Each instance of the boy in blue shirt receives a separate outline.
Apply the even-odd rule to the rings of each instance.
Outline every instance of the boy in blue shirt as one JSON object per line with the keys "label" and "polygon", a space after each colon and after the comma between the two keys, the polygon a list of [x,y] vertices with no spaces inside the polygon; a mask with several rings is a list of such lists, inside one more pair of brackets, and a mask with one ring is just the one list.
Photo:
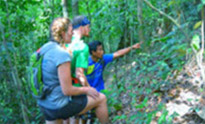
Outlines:
{"label": "boy in blue shirt", "polygon": [[88,44],[89,45],[89,49],[90,55],[88,61],[88,67],[86,76],[89,83],[92,87],[96,88],[96,89],[99,93],[100,91],[105,89],[104,87],[103,72],[104,68],[107,64],[111,62],[115,59],[124,55],[128,53],[133,49],[135,49],[140,48],[140,44],[138,43],[135,44],[130,47],[129,47],[122,49],[110,54],[104,54],[104,52],[103,47],[101,42],[97,41],[93,41]]}

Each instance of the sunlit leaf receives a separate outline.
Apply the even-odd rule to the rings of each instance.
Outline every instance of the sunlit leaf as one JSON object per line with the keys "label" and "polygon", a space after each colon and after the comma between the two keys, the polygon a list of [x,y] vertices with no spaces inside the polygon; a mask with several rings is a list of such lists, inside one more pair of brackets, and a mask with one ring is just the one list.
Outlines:
{"label": "sunlit leaf", "polygon": [[164,124],[165,120],[166,122],[166,117],[168,113],[168,111],[164,111],[163,113],[158,120],[158,124]]}
{"label": "sunlit leaf", "polygon": [[191,45],[195,50],[199,50],[200,48],[200,40],[199,35],[194,35],[192,39]]}
{"label": "sunlit leaf", "polygon": [[197,22],[194,26],[194,29],[196,29],[200,27],[202,23],[202,21]]}
{"label": "sunlit leaf", "polygon": [[156,42],[165,42],[169,39],[171,38],[168,36],[165,37],[153,39],[151,42],[153,43]]}
{"label": "sunlit leaf", "polygon": [[201,0],[203,5],[205,5],[205,0]]}
{"label": "sunlit leaf", "polygon": [[134,107],[141,109],[147,106],[148,98],[149,97],[146,97],[141,104],[140,104]]}
{"label": "sunlit leaf", "polygon": [[152,118],[154,114],[154,113],[148,113],[146,119],[146,124],[150,124],[151,120],[152,122]]}
{"label": "sunlit leaf", "polygon": [[199,4],[198,3],[197,10],[199,13],[203,7],[203,3]]}

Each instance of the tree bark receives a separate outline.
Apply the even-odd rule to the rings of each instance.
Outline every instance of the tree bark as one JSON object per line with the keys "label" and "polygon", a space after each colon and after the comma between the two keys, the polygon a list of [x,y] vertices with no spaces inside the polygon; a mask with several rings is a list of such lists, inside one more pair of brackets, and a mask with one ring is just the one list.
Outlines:
{"label": "tree bark", "polygon": [[204,13],[205,9],[205,5],[203,5],[201,12],[202,23],[201,28],[201,33],[202,43],[201,50],[199,52],[199,59],[198,66],[200,67],[202,79],[203,87],[202,87],[203,89],[201,97],[199,101],[199,106],[198,104],[199,111],[197,111],[197,113],[201,118],[205,120],[205,68],[203,64],[203,60],[204,46],[204,25],[205,17]]}
{"label": "tree bark", "polygon": [[73,17],[79,15],[79,11],[78,0],[72,0],[72,13]]}
{"label": "tree bark", "polygon": [[129,10],[125,10],[128,8],[127,4],[127,0],[124,0],[122,4],[120,6],[120,11],[119,9],[120,12],[123,11],[125,12],[123,12],[124,14],[120,16],[120,20],[118,21],[122,21],[125,23],[122,25],[123,29],[123,33],[122,33],[118,47],[118,49],[121,49],[127,46],[128,36],[128,28],[129,24],[127,20],[126,19],[125,11],[127,11]]}
{"label": "tree bark", "polygon": [[86,1],[87,8],[86,6],[86,8],[88,13],[88,17],[91,22],[93,21],[91,21],[92,17],[91,19],[91,14],[89,5],[89,1]]}
{"label": "tree bark", "polygon": [[138,14],[136,15],[138,15],[139,27],[138,32],[139,36],[139,40],[141,43],[144,42],[143,30],[142,25],[143,27],[142,23],[143,25],[142,21],[143,23],[142,12],[142,0],[137,0],[138,6],[137,5],[137,10]]}
{"label": "tree bark", "polygon": [[[6,53],[8,53],[7,61],[9,66],[10,71],[11,69],[10,75],[11,73],[11,78],[13,83],[12,85],[16,88],[16,92],[13,93],[20,96],[20,98],[21,102],[20,101],[19,106],[23,105],[21,103],[24,103],[25,99],[23,98],[25,98],[23,93],[22,92],[22,85],[21,80],[20,80],[18,71],[17,66],[19,66],[15,63],[17,62],[15,54],[13,54],[13,57],[10,53],[7,43],[7,40],[5,36],[6,32],[5,33],[5,28],[1,21],[1,18],[0,21],[0,32],[1,34],[3,47],[5,48]],[[12,35],[10,27],[11,28],[10,26],[12,25],[10,23],[11,21],[9,17],[7,19],[7,23],[9,27],[8,26],[8,31],[10,35],[11,37]],[[25,124],[29,124],[30,123],[27,115],[25,114],[23,115],[23,119]],[[10,15],[8,7],[8,5],[7,1],[5,1],[6,7],[7,16]],[[12,40],[9,36],[9,41],[11,41],[12,43],[13,38]],[[26,111],[22,110],[22,113],[27,113],[26,112]],[[14,63],[12,63],[12,58],[14,59]],[[7,90],[6,88],[5,90]]]}
{"label": "tree bark", "polygon": [[51,12],[52,20],[54,19],[54,14],[55,16],[54,11],[55,11],[54,4],[54,0],[49,0],[50,3],[49,4],[51,8]]}
{"label": "tree bark", "polygon": [[67,17],[69,17],[68,12],[68,1],[66,0],[62,0],[62,4],[63,12],[63,17],[69,18]]}
{"label": "tree bark", "polygon": [[[172,28],[172,24],[170,20],[169,22],[169,19],[165,17],[164,17],[163,21],[164,20],[163,34],[163,36],[167,35],[170,31],[171,33]],[[169,8],[167,7],[164,9],[165,13],[168,13],[169,12]]]}
{"label": "tree bark", "polygon": [[204,10],[205,9],[204,5],[203,5],[201,13],[202,21],[201,30],[202,40],[202,44],[201,49],[202,47],[202,54],[204,51],[204,25],[205,17],[204,13],[205,15]]}
{"label": "tree bark", "polygon": [[[201,29],[201,33],[202,37],[201,35],[202,39],[201,53],[201,63],[203,63],[203,59],[204,49],[204,29],[205,17],[204,13],[205,15],[204,10],[205,12],[205,5],[203,5],[201,12],[202,22]],[[204,71],[205,73],[205,67],[203,67],[203,75],[204,73],[203,77],[204,75],[203,80],[203,95],[205,98],[205,76]]]}

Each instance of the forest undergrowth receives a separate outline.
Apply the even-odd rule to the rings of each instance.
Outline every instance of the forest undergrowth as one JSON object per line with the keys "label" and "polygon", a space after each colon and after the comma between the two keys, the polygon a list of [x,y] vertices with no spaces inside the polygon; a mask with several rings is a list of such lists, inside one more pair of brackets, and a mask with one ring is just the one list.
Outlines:
{"label": "forest undergrowth", "polygon": [[[139,61],[143,63],[143,57],[145,60],[145,55],[136,55],[133,57],[129,57],[123,58],[113,63],[106,69],[104,76],[106,80],[105,83],[107,89],[106,91],[108,98],[108,104],[109,108],[110,118],[113,124],[178,124],[204,124],[205,120],[201,119],[196,113],[201,91],[200,90],[202,86],[199,82],[200,82],[201,78],[200,73],[198,69],[194,60],[187,60],[185,64],[183,64],[181,69],[177,70],[170,70],[168,73],[166,78],[159,76],[160,71],[164,72],[162,75],[167,73],[160,70],[160,66],[154,73],[150,72],[145,72],[157,64],[161,60],[156,60],[152,64],[148,63],[146,65],[151,64],[147,68],[143,70],[144,64],[139,65]],[[153,59],[151,56],[146,59]],[[163,68],[161,65],[161,69]]]}
{"label": "forest undergrowth", "polygon": [[71,19],[78,15],[86,15],[91,22],[91,28],[90,37],[84,39],[86,43],[96,40],[100,40],[103,44],[106,53],[111,53],[123,48],[128,47],[137,42],[142,42],[141,50],[134,51],[130,54],[111,63],[105,70],[104,76],[106,88],[105,93],[108,97],[108,103],[110,118],[112,124],[156,124],[204,124],[205,122],[196,114],[198,110],[197,106],[201,92],[204,91],[200,83],[205,81],[205,75],[202,76],[195,58],[198,53],[202,68],[205,73],[205,67],[202,63],[203,57],[199,55],[204,52],[204,40],[205,0],[106,0],[44,0],[0,0],[0,30],[1,34],[0,41],[0,91],[1,95],[0,102],[0,123],[9,124],[23,124],[40,124],[44,123],[45,119],[30,92],[28,84],[29,80],[29,73],[26,71],[29,64],[29,59],[30,55],[48,41],[49,33],[49,26],[54,18],[63,16]]}

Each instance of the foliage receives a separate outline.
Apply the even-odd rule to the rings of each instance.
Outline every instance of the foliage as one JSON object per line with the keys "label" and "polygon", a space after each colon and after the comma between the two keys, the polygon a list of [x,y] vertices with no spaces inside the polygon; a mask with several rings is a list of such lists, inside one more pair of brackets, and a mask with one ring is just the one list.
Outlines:
{"label": "foliage", "polygon": [[[178,114],[168,116],[168,112],[164,106],[163,108],[163,103],[156,105],[154,110],[148,110],[150,103],[150,99],[155,91],[165,91],[169,90],[169,86],[172,81],[171,79],[175,78],[175,72],[180,72],[186,62],[186,55],[192,54],[192,50],[190,46],[192,37],[186,38],[182,32],[173,25],[172,26],[173,29],[166,34],[158,34],[156,31],[150,32],[149,31],[161,25],[159,23],[166,23],[165,20],[161,19],[158,13],[153,12],[152,14],[150,8],[146,8],[145,14],[148,17],[144,17],[145,22],[149,17],[149,22],[145,29],[147,35],[148,33],[150,37],[146,43],[142,48],[148,47],[150,49],[144,49],[140,51],[137,51],[138,56],[134,61],[136,62],[136,66],[135,66],[127,72],[126,69],[127,67],[124,68],[120,67],[116,73],[120,73],[122,70],[122,74],[126,73],[130,77],[125,78],[119,74],[115,74],[113,83],[121,84],[119,85],[113,84],[111,87],[115,93],[111,94],[108,100],[108,105],[112,111],[120,111],[114,108],[115,102],[117,101],[123,105],[118,98],[123,94],[127,94],[131,95],[127,99],[132,99],[130,108],[135,108],[136,113],[132,115],[126,114],[126,113],[113,117],[113,123],[122,121],[122,119],[124,123],[132,123],[133,121],[138,124],[149,123],[156,118],[156,113],[161,111],[162,115],[158,118],[157,122],[160,124],[165,123],[172,123],[172,119]],[[174,3],[174,1],[169,1],[167,6],[164,0],[161,5],[164,7],[181,6],[179,8],[172,10],[170,7],[169,10],[170,14],[177,17],[176,11],[183,11],[181,9],[185,9],[185,5],[186,6],[190,7],[190,10],[186,11],[184,21],[181,22],[183,26],[182,27],[185,32],[189,34],[196,33],[194,34],[199,34],[196,30],[197,28],[196,23],[197,18],[193,17],[188,17],[188,13],[193,15],[197,14],[197,10],[192,8],[192,11],[190,5],[190,1],[180,1],[180,3]],[[147,96],[142,100],[136,100],[142,97],[140,96]],[[196,46],[199,42],[198,40],[192,44]],[[155,93],[156,97],[162,94]],[[187,24],[192,24],[192,28],[190,28],[191,26]],[[114,94],[117,94],[117,96],[113,97]],[[185,22],[186,19],[189,22]],[[125,116],[128,119],[124,119]],[[195,30],[190,30],[194,28]],[[115,89],[112,88],[115,87]]]}
{"label": "foliage", "polygon": [[[55,17],[61,15],[61,9],[58,9],[54,12],[48,0],[46,1],[37,0],[29,1],[24,0],[20,1],[12,1],[2,0],[0,3],[1,7],[0,12],[0,23],[1,33],[0,42],[1,46],[0,53],[1,58],[0,63],[1,68],[0,71],[0,79],[3,85],[0,86],[0,90],[2,93],[0,102],[4,112],[0,114],[1,118],[0,122],[5,123],[16,123],[31,122],[35,119],[35,123],[42,123],[42,115],[38,109],[37,110],[36,101],[32,97],[28,90],[27,79],[27,75],[26,68],[28,64],[28,59],[31,53],[35,50],[39,48],[43,43],[47,42],[48,38],[48,31],[49,25],[51,21]],[[54,7],[60,6],[60,2],[55,2]],[[3,113],[6,113],[5,116]]]}
{"label": "foliage", "polygon": [[[166,90],[174,77],[175,76],[173,72],[181,70],[186,62],[186,55],[192,55],[191,46],[199,50],[199,28],[201,25],[200,12],[205,0],[157,0],[149,0],[155,7],[176,19],[182,29],[178,28],[169,20],[153,10],[145,4],[142,5],[142,16],[143,24],[139,27],[139,21],[137,17],[137,8],[138,0],[81,0],[79,3],[79,10],[80,14],[87,15],[91,22],[91,37],[84,40],[87,42],[94,40],[98,40],[102,41],[106,52],[113,52],[120,48],[126,47],[134,43],[139,42],[139,38],[138,30],[143,27],[145,40],[141,47],[142,49],[133,54],[138,54],[138,56],[133,56],[132,60],[137,64],[130,70],[129,78],[121,77],[116,73],[113,78],[116,83],[110,86],[114,91],[105,91],[108,96],[109,112],[116,115],[112,120],[113,123],[119,120],[122,120],[128,123],[134,122],[137,123],[150,123],[156,117],[156,113],[162,111],[162,116],[158,119],[158,123],[166,123],[167,118],[167,124],[171,122],[172,117],[168,117],[167,112],[162,102],[155,107],[158,109],[147,110],[150,103],[150,99],[154,90]],[[0,122],[5,123],[42,123],[43,119],[42,114],[36,105],[36,101],[32,97],[28,89],[26,68],[28,64],[28,59],[32,52],[39,48],[43,44],[48,41],[49,31],[49,25],[53,19],[62,15],[61,1],[49,0],[11,0],[0,0],[0,30],[1,34],[0,41],[0,81],[3,83],[0,86],[0,93],[2,94],[0,100],[1,107]],[[136,109],[136,115],[131,115],[122,113],[118,115],[112,112],[121,111],[124,106],[119,98],[125,92],[129,92],[129,97],[131,101],[131,108]],[[73,8],[69,8],[69,14],[71,18],[74,15],[70,14]],[[140,101],[136,99],[142,96],[147,96]],[[191,37],[198,36],[193,39],[191,44]],[[128,70],[122,69],[123,74]],[[161,94],[155,94],[156,96]]]}
{"label": "foliage", "polygon": [[[176,36],[170,36],[169,34],[169,38],[163,38],[151,41],[155,44],[151,45],[153,49],[151,49],[147,52],[143,51],[137,51],[138,53],[137,59],[134,60],[136,64],[133,68],[126,72],[127,67],[123,68],[119,68],[118,73],[122,72],[128,74],[130,79],[119,76],[114,78],[114,82],[120,82],[118,86],[112,91],[116,91],[113,94],[109,95],[108,103],[115,111],[119,111],[119,109],[116,109],[115,106],[116,103],[120,103],[118,98],[119,98],[121,94],[129,94],[130,99],[132,99],[130,108],[136,108],[136,114],[131,116],[127,117],[126,122],[130,123],[134,121],[138,124],[143,123],[150,123],[155,116],[158,111],[162,111],[162,116],[158,119],[158,123],[171,123],[171,116],[170,120],[166,121],[168,117],[167,116],[167,112],[162,103],[155,106],[156,110],[149,110],[150,106],[149,100],[153,95],[154,91],[165,91],[169,90],[170,86],[169,86],[172,81],[170,79],[174,78],[174,71],[180,71],[185,63],[185,55],[192,49],[186,44],[188,43],[183,43],[175,39]],[[113,118],[113,123],[117,120],[121,120],[125,115],[122,114],[121,116]],[[140,97],[145,96],[142,101],[136,100],[142,98]],[[162,95],[155,93],[156,97]],[[109,87],[115,87],[115,84]],[[158,51],[154,50],[158,48]],[[137,76],[137,81],[136,79]]]}

